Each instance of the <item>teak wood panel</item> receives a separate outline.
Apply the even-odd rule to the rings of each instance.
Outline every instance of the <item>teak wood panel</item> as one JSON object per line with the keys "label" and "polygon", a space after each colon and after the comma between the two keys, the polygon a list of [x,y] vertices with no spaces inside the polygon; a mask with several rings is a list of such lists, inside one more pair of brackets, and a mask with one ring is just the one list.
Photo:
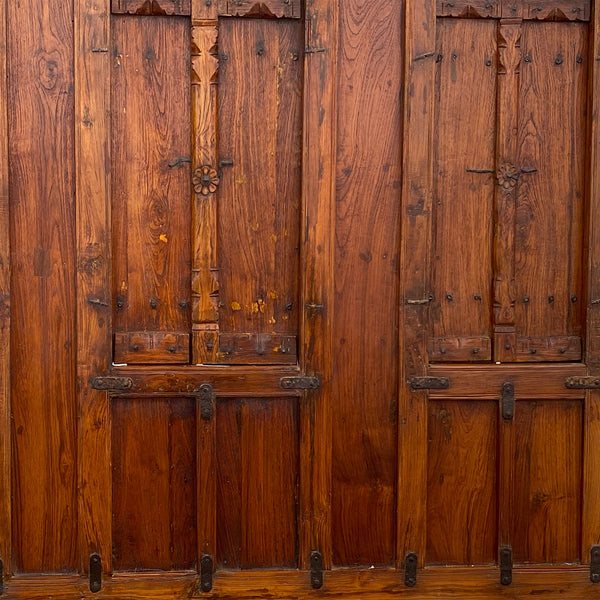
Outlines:
{"label": "teak wood panel", "polygon": [[[183,20],[164,17],[140,17],[114,16],[112,20],[112,40],[113,66],[111,73],[112,152],[111,157],[112,189],[114,332],[134,333],[151,332],[189,334],[190,324],[190,166],[190,112],[189,25]],[[115,343],[115,362],[181,362],[181,356],[158,348],[159,358],[143,356],[155,350],[135,343],[124,347]],[[136,344],[141,357],[135,358]]]}
{"label": "teak wood panel", "polygon": [[[218,225],[220,301],[219,328],[221,335],[218,361],[230,363],[296,363],[296,339],[287,344],[281,342],[282,336],[296,336],[298,329],[299,221],[301,193],[302,123],[302,78],[303,38],[300,23],[296,21],[222,19],[219,26],[219,147],[221,170],[218,210]],[[232,166],[224,166],[227,159],[233,161]],[[249,342],[244,349],[244,338]]]}
{"label": "teak wood panel", "polygon": [[201,507],[196,498],[196,404],[193,398],[116,400],[112,401],[112,450],[111,457],[113,477],[112,507],[113,511],[113,553],[114,569],[118,571],[163,570],[181,570],[195,568],[197,563],[196,528],[197,510]]}
{"label": "teak wood panel", "polygon": [[11,318],[21,325],[11,330],[12,365],[11,391],[13,466],[13,502],[12,506],[13,564],[16,572],[71,572],[77,570],[77,424],[75,366],[75,235],[74,184],[73,3],[25,1],[6,5],[8,30],[6,42],[8,67],[8,159],[10,188]]}
{"label": "teak wood panel", "polygon": [[401,41],[401,15],[394,1],[373,3],[351,0],[340,4],[340,26],[339,55],[345,58],[338,71],[339,86],[335,240],[334,378],[331,401],[334,426],[332,437],[332,529],[333,565],[344,566],[363,564],[392,565],[395,559],[395,525],[397,449],[396,415],[398,346],[395,334],[399,323],[395,309],[398,290],[396,272],[399,238],[400,149],[401,117],[399,104],[401,57],[396,50]]}

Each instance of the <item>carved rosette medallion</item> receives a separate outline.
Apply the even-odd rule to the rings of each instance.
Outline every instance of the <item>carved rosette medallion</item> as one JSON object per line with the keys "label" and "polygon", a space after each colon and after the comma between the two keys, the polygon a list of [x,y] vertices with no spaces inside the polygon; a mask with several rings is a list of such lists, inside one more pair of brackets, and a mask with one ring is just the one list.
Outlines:
{"label": "carved rosette medallion", "polygon": [[204,165],[195,170],[192,178],[192,182],[195,193],[203,196],[207,196],[210,194],[215,192],[220,182],[220,180],[217,172],[214,168]]}
{"label": "carved rosette medallion", "polygon": [[509,190],[515,187],[518,179],[519,174],[514,166],[509,162],[504,162],[497,170],[496,175],[498,183],[504,190]]}

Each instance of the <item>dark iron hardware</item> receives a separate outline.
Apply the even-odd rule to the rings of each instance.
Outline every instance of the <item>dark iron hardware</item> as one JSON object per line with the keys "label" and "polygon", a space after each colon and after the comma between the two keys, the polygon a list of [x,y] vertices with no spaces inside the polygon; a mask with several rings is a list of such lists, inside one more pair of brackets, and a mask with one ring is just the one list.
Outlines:
{"label": "dark iron hardware", "polygon": [[314,390],[320,388],[320,382],[318,377],[295,376],[297,377],[284,377],[280,379],[280,386],[284,389]]}
{"label": "dark iron hardware", "polygon": [[600,377],[596,376],[574,376],[566,378],[565,383],[565,387],[569,389],[600,389]]}
{"label": "dark iron hardware", "polygon": [[418,561],[417,554],[413,552],[406,554],[404,563],[405,573],[405,583],[406,587],[415,587],[417,580],[417,569]]}
{"label": "dark iron hardware", "polygon": [[317,551],[313,551],[310,555],[310,575],[311,585],[313,589],[320,589],[323,585],[324,578],[323,575],[323,564],[322,557],[321,553]]}
{"label": "dark iron hardware", "polygon": [[500,583],[503,585],[510,585],[512,582],[512,569],[513,565],[512,556],[512,550],[510,546],[500,547],[499,555],[500,569]]}
{"label": "dark iron hardware", "polygon": [[234,163],[233,159],[225,158],[227,159],[223,159],[219,160],[218,165],[219,169],[221,169],[224,167],[230,167],[234,165]]}
{"label": "dark iron hardware", "polygon": [[600,545],[592,546],[590,554],[590,581],[593,583],[600,583]]}
{"label": "dark iron hardware", "polygon": [[431,389],[448,389],[450,386],[450,382],[448,377],[442,377],[422,376],[420,377],[414,377],[409,380],[409,385],[412,390]]}
{"label": "dark iron hardware", "polygon": [[511,420],[514,418],[515,400],[514,383],[510,382],[504,382],[502,385],[502,390],[501,405],[502,415],[503,419],[507,420]]}
{"label": "dark iron hardware", "polygon": [[200,590],[203,592],[211,592],[213,585],[213,560],[212,556],[207,554],[203,554],[201,558],[200,565]]}
{"label": "dark iron hardware", "polygon": [[102,580],[102,566],[100,554],[94,553],[90,555],[89,562],[89,588],[92,593],[97,593],[101,590]]}
{"label": "dark iron hardware", "polygon": [[125,391],[133,389],[133,380],[128,377],[112,377],[108,376],[106,377],[96,377],[92,379],[91,384],[92,388],[97,390],[114,391]]}
{"label": "dark iron hardware", "polygon": [[169,168],[173,168],[181,164],[186,163],[191,163],[191,158],[182,156],[174,159],[168,163]]}
{"label": "dark iron hardware", "polygon": [[199,386],[196,391],[200,404],[200,415],[203,420],[208,421],[212,419],[214,412],[214,406],[215,394],[212,385],[206,383]]}

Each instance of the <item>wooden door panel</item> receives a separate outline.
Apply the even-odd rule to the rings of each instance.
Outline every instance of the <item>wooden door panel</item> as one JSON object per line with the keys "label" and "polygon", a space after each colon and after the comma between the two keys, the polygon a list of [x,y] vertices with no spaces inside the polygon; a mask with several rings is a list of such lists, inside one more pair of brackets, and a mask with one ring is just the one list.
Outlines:
{"label": "wooden door panel", "polygon": [[517,401],[514,425],[514,466],[504,465],[505,469],[514,468],[513,485],[511,544],[515,561],[535,563],[573,563],[582,559],[580,552],[583,430],[583,405],[581,401],[548,401]]}
{"label": "wooden door panel", "polygon": [[218,402],[216,439],[217,449],[217,566],[227,569],[274,567],[296,567],[298,563],[297,550],[297,489],[299,473],[299,431],[297,399],[292,398],[268,398],[232,399],[222,398]]}
{"label": "wooden door panel", "polygon": [[157,15],[190,15],[191,7],[191,0],[112,0],[112,13],[117,14]]}
{"label": "wooden door panel", "polygon": [[492,283],[491,279],[494,201],[494,180],[496,89],[496,26],[493,20],[453,19],[440,19],[437,27],[436,130],[434,175],[435,195],[433,220],[435,252],[433,258],[433,337],[429,343],[429,358],[433,362],[491,361],[491,321]]}
{"label": "wooden door panel", "polygon": [[493,564],[497,557],[497,470],[498,466],[497,445],[497,403],[493,401],[453,401],[430,401],[428,408],[428,476],[427,532],[427,560],[429,564]]}
{"label": "wooden door panel", "polygon": [[[111,87],[112,125],[112,161],[113,293],[116,303],[114,314],[115,333],[129,334],[115,337],[115,362],[140,363],[189,362],[190,298],[190,174],[189,163],[190,141],[189,25],[184,18],[114,16],[112,23],[113,63]],[[146,336],[150,331],[187,339],[165,344],[131,340],[131,334]]]}
{"label": "wooden door panel", "polygon": [[239,17],[243,16],[267,18],[282,17],[299,19],[301,16],[301,0],[289,0],[285,1],[279,0],[217,0],[217,10],[219,16],[230,16]]}
{"label": "wooden door panel", "polygon": [[112,463],[113,551],[114,569],[118,571],[179,570],[195,568],[197,561],[196,513],[201,504],[196,497],[196,401],[188,398],[153,398],[115,399],[112,403]]}
{"label": "wooden door panel", "polygon": [[219,77],[219,153],[222,166],[218,208],[219,272],[220,293],[219,330],[221,334],[217,361],[227,363],[296,363],[297,357],[299,249],[301,162],[303,32],[300,22],[254,19],[221,19],[219,31],[219,51],[221,58]]}
{"label": "wooden door panel", "polygon": [[580,360],[583,305],[582,281],[584,220],[587,84],[589,59],[587,25],[574,23],[533,23],[524,23],[521,40],[523,59],[521,64],[518,149],[519,175],[516,205],[515,255],[517,346],[517,360],[525,361]]}

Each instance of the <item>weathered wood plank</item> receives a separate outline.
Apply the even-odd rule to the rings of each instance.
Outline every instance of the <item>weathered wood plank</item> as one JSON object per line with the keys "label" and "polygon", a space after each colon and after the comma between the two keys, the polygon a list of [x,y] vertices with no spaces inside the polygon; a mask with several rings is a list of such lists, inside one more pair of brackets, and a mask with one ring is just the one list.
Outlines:
{"label": "weathered wood plank", "polygon": [[142,332],[115,333],[114,340],[114,362],[118,364],[189,364],[190,352],[189,333],[171,332],[152,333]]}
{"label": "weathered wood plank", "polygon": [[219,363],[228,364],[297,364],[297,339],[294,335],[238,333],[220,333],[219,338],[219,351],[217,356]]}
{"label": "weathered wood plank", "polygon": [[437,0],[437,16],[444,17],[481,18],[499,17],[500,13],[500,0]]}
{"label": "weathered wood plank", "polygon": [[11,224],[10,231],[12,286],[11,320],[21,325],[11,331],[12,375],[11,379],[13,452],[13,565],[17,572],[68,572],[77,570],[77,410],[75,385],[76,343],[75,255],[74,154],[73,3],[25,1],[18,3],[5,3],[8,19],[7,43],[9,104],[8,109],[9,141],[8,152]]}
{"label": "weathered wood plank", "polygon": [[433,139],[435,74],[436,12],[435,1],[406,1],[405,32],[403,171],[401,228],[400,283],[400,296],[399,348],[400,364],[398,417],[399,421],[398,487],[397,510],[397,551],[396,562],[400,567],[407,552],[416,552],[423,564],[426,548],[427,440],[426,431],[427,424],[426,392],[412,392],[407,384],[409,378],[426,374],[429,309],[427,304],[408,304],[410,300],[428,299],[430,295],[430,262],[431,216],[433,189]]}
{"label": "weathered wood plank", "polygon": [[104,500],[111,496],[111,475],[109,462],[105,459],[110,454],[109,410],[107,393],[91,389],[88,379],[107,373],[111,362],[110,231],[110,176],[105,167],[109,159],[109,90],[110,74],[108,1],[85,0],[78,3],[75,15],[75,79],[80,83],[75,89],[75,148],[77,223],[77,376],[80,383],[78,403],[81,418],[78,437],[79,531],[79,568],[84,573],[89,566],[89,554],[100,553],[105,571],[111,572],[112,546],[110,504]]}
{"label": "weathered wood plank", "polygon": [[362,0],[346,0],[340,3],[339,55],[344,57],[338,68],[338,115],[336,180],[334,353],[336,374],[331,398],[333,423],[345,423],[333,429],[332,540],[334,564],[338,566],[363,565],[393,565],[395,560],[395,538],[397,429],[395,417],[398,384],[397,299],[398,289],[397,264],[399,241],[399,191],[401,184],[401,110],[397,100],[401,92],[401,82],[397,75],[402,70],[402,56],[396,49],[400,47],[402,18],[396,0],[381,0],[375,3]]}
{"label": "weathered wood plank", "polygon": [[219,16],[226,16],[241,17],[246,16],[251,17],[274,18],[294,18],[299,19],[301,16],[301,0],[216,0],[218,12]]}
{"label": "weathered wood plank", "polygon": [[112,0],[112,12],[116,14],[158,15],[190,15],[191,8],[190,4],[192,0]]}

